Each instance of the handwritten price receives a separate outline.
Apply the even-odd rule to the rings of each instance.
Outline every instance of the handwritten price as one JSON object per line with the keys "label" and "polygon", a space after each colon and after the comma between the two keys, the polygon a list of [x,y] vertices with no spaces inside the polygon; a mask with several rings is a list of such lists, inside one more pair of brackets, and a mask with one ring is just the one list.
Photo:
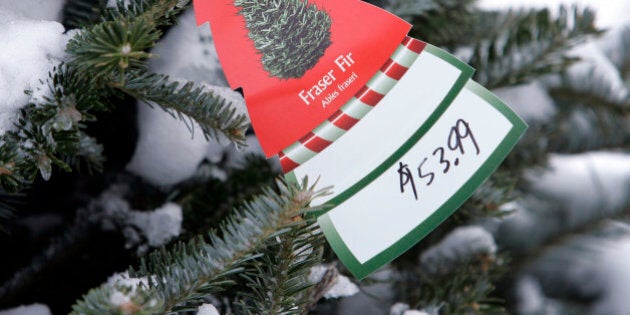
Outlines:
{"label": "handwritten price", "polygon": [[[480,149],[468,122],[460,118],[451,129],[448,136],[446,147],[439,147],[434,150],[432,154],[432,158],[439,159],[439,163],[442,167],[441,174],[447,174],[460,164],[460,159],[466,155],[466,150],[470,150],[471,145],[474,150],[476,155],[480,155]],[[418,201],[418,190],[416,184],[416,179],[408,164],[400,160],[398,172],[400,181],[400,190],[403,195],[407,186],[411,186],[414,197]],[[425,157],[417,167],[417,176],[419,182],[423,181],[427,186],[431,186],[439,175],[439,170],[435,171],[422,170],[428,160],[429,162],[429,157]],[[452,161],[447,158],[447,152],[455,153],[456,156]],[[465,147],[465,143],[468,143],[468,148]]]}

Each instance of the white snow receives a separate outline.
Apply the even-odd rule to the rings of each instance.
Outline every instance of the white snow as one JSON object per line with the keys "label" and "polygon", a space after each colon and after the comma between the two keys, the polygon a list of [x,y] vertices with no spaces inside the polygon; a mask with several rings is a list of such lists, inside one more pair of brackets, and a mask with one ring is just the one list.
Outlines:
{"label": "white snow", "polygon": [[[116,6],[119,1],[120,0],[108,0],[107,3],[107,7],[113,8],[111,7],[116,7]],[[128,5],[130,3],[129,0],[125,0],[123,1],[124,5]]]}
{"label": "white snow", "polygon": [[383,315],[389,312],[390,307],[394,302],[394,292],[393,285],[397,276],[398,276],[391,266],[386,265],[368,277],[368,281],[363,281],[360,285],[360,292],[352,296],[341,299],[338,302],[337,314]]}
{"label": "white snow", "polygon": [[164,245],[170,240],[178,236],[181,232],[183,218],[182,209],[178,204],[172,203],[168,203],[153,211],[147,212],[133,211],[131,214],[130,223],[140,229],[148,240],[148,244],[153,247],[158,247]]}
{"label": "white snow", "polygon": [[628,224],[611,221],[593,234],[584,234],[572,238],[558,246],[553,247],[546,251],[525,269],[526,274],[525,279],[530,278],[524,282],[520,281],[517,287],[517,295],[519,308],[525,310],[540,310],[532,314],[541,314],[541,306],[544,310],[553,309],[558,309],[558,303],[544,295],[560,298],[581,297],[589,301],[583,305],[588,308],[585,314],[596,315],[626,315],[630,306],[630,301],[627,297],[630,289],[630,266],[628,262],[630,258],[630,228]]}
{"label": "white snow", "polygon": [[437,244],[431,247],[421,254],[420,260],[422,267],[432,273],[436,273],[450,271],[460,262],[476,254],[495,254],[497,249],[493,236],[486,230],[478,226],[468,226],[458,228],[449,233],[446,237]]}
{"label": "white snow", "polygon": [[630,61],[630,57],[627,53],[628,49],[630,49],[630,23],[622,28],[613,29],[609,31],[597,41],[606,55],[617,68],[621,68],[625,62]]}
{"label": "white snow", "polygon": [[220,315],[220,314],[214,305],[210,304],[202,304],[198,309],[197,315]]}
{"label": "white snow", "polygon": [[596,315],[622,315],[627,314],[630,309],[630,301],[628,298],[628,292],[630,292],[630,257],[630,237],[617,241],[609,241],[599,244],[602,251],[601,260],[596,266],[597,272],[593,280],[601,281],[604,287],[603,295],[593,306],[591,310],[591,314]]}
{"label": "white snow", "polygon": [[18,1],[4,0],[0,2],[0,11],[11,11],[25,18],[35,20],[55,21],[62,22],[62,10],[66,0],[20,0]]}
{"label": "white snow", "polygon": [[130,248],[138,245],[138,253],[143,253],[151,247],[158,247],[164,245],[181,233],[183,217],[182,208],[178,204],[172,203],[167,203],[158,208],[151,211],[140,211],[132,210],[128,202],[122,197],[129,188],[124,185],[114,185],[101,194],[95,208],[92,220],[100,223],[102,229],[116,231],[121,230],[126,239],[126,246]]}
{"label": "white snow", "polygon": [[156,107],[152,108],[142,103],[138,103],[138,118],[139,136],[134,155],[127,166],[127,170],[140,176],[151,183],[158,185],[172,185],[180,182],[192,176],[200,163],[205,156],[208,145],[199,128],[195,123],[194,128],[195,137],[193,138],[190,131],[184,123],[178,119],[174,118],[161,109]]}
{"label": "white snow", "polygon": [[0,315],[50,315],[52,314],[47,305],[39,304],[33,304],[26,306],[21,306],[14,308],[6,310],[0,311]]}
{"label": "white snow", "polygon": [[571,51],[571,55],[579,57],[580,61],[573,65],[568,70],[568,75],[569,85],[577,90],[586,92],[591,91],[595,92],[599,90],[604,90],[600,95],[605,98],[614,102],[621,102],[628,100],[629,94],[621,74],[611,59],[606,56],[600,42],[589,42],[575,48]]}
{"label": "white snow", "polygon": [[389,315],[431,315],[431,314],[421,310],[410,309],[410,305],[403,303],[398,303],[394,304],[391,308],[389,312]]}
{"label": "white snow", "polygon": [[525,84],[501,88],[492,91],[507,104],[523,119],[529,122],[538,121],[545,121],[552,118],[556,114],[554,102],[548,94],[546,88],[538,80]]}
{"label": "white snow", "polygon": [[392,315],[402,315],[403,313],[404,312],[410,309],[410,307],[408,304],[400,302],[393,304],[392,307],[390,309],[389,314]]}
{"label": "white snow", "polygon": [[615,211],[611,214],[624,209],[619,209],[630,197],[630,154],[607,152],[594,152],[576,155],[552,155],[549,162],[549,171],[542,174],[533,171],[528,174],[528,178],[535,184],[532,188],[534,192],[554,199],[562,204],[571,212],[564,216],[563,223],[572,226],[591,220],[594,215],[603,215],[602,211]]}
{"label": "white snow", "polygon": [[[259,146],[255,145],[245,151],[238,151],[225,139],[219,143],[214,140],[207,142],[197,124],[193,124],[194,137],[184,122],[174,118],[158,108],[149,108],[146,104],[138,103],[139,138],[134,156],[127,166],[128,170],[159,186],[166,186],[178,183],[194,175],[200,162],[205,158],[214,162],[222,160],[227,153],[231,159],[238,159],[248,153],[263,154]],[[217,57],[210,31],[207,25],[197,27],[192,9],[182,15],[179,22],[156,47],[152,52],[160,57],[150,61],[149,65],[152,72],[167,74],[177,79],[192,81],[202,85],[208,90],[225,98],[242,114],[247,114],[243,97],[228,88]]]}
{"label": "white snow", "polygon": [[[148,285],[148,280],[145,278],[130,278],[127,272],[122,273],[118,273],[111,276],[105,284],[111,288],[111,294],[109,298],[111,304],[117,306],[124,306],[132,303],[132,299],[137,292],[137,288],[141,285],[145,287]],[[121,291],[119,289],[125,288],[125,290]]]}
{"label": "white snow", "polygon": [[[359,289],[349,278],[339,274],[337,274],[335,280],[325,293],[324,297],[328,299],[346,297],[354,295],[359,292]],[[324,265],[318,265],[311,268],[308,278],[309,282],[314,283],[319,283],[323,277],[326,273],[331,267]]]}
{"label": "white snow", "polygon": [[625,210],[622,205],[630,203],[630,154],[617,152],[593,152],[573,155],[550,155],[549,167],[543,171],[535,169],[528,171],[526,176],[532,184],[530,197],[516,202],[516,211],[505,218],[499,227],[496,236],[500,243],[516,251],[527,251],[538,246],[554,235],[578,228],[584,224],[600,218],[614,216]]}
{"label": "white snow", "polygon": [[65,57],[65,46],[70,37],[64,34],[64,27],[58,22],[29,19],[9,10],[13,5],[0,5],[0,42],[2,46],[0,53],[0,135],[13,128],[14,120],[18,110],[29,102],[30,96],[24,93],[25,90],[36,90],[42,86],[40,80],[45,80],[48,76],[49,71]]}
{"label": "white snow", "polygon": [[324,294],[324,297],[328,299],[346,297],[351,296],[359,292],[358,288],[349,278],[342,275],[338,275],[338,276],[332,287]]}
{"label": "white snow", "polygon": [[517,307],[519,314],[535,314],[541,311],[544,307],[544,302],[545,298],[544,294],[540,285],[536,279],[530,276],[525,276],[517,282],[516,288],[515,292],[518,299]]}
{"label": "white snow", "polygon": [[543,7],[556,8],[561,4],[569,5],[573,4],[577,4],[581,6],[587,6],[596,10],[597,14],[596,24],[600,27],[610,27],[628,23],[628,17],[627,12],[630,12],[630,1],[626,0],[608,0],[604,1],[600,0],[507,0],[480,0],[479,6],[486,9],[501,9],[514,8]]}

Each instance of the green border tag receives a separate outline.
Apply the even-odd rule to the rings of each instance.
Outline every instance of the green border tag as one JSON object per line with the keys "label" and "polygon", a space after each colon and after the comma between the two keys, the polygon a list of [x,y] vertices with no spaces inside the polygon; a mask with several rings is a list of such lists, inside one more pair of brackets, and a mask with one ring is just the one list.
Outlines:
{"label": "green border tag", "polygon": [[[526,124],[504,103],[492,93],[474,81],[469,81],[465,87],[486,101],[506,117],[513,126],[507,135],[484,163],[464,185],[428,218],[422,222],[414,229],[397,242],[364,263],[359,262],[341,238],[333,223],[328,215],[323,215],[318,218],[318,222],[331,246],[339,258],[355,277],[362,279],[399,256],[425,237],[440,224],[445,220],[469,198],[478,187],[492,174],[516,144],[527,128]],[[394,158],[388,160],[396,161],[414,145],[417,138],[413,138],[397,151]],[[362,182],[364,187],[384,172],[388,167],[379,167],[380,173],[373,172]],[[424,134],[421,127],[418,133]],[[389,168],[396,162],[388,164]],[[342,202],[337,201],[336,206]]]}
{"label": "green border tag", "polygon": [[[422,122],[415,132],[397,149],[384,160],[356,182],[327,202],[329,211],[312,214],[318,216],[318,222],[327,239],[339,258],[355,277],[362,279],[402,254],[426,236],[447,218],[467,200],[478,187],[492,174],[518,141],[527,128],[526,124],[505,104],[488,90],[470,79],[475,70],[470,66],[444,51],[432,45],[427,45],[425,51],[447,62],[459,70],[460,74],[444,98],[426,120]],[[500,113],[512,125],[508,133],[502,140],[494,138],[500,142],[483,162],[471,176],[465,180],[462,186],[425,219],[420,222],[410,231],[391,245],[370,258],[363,258],[363,263],[354,255],[340,234],[331,218],[330,212],[358,194],[394,167],[443,117],[463,89],[470,91]],[[295,171],[285,175],[288,181],[297,182],[298,178]],[[361,222],[358,218],[356,224],[360,226]]]}

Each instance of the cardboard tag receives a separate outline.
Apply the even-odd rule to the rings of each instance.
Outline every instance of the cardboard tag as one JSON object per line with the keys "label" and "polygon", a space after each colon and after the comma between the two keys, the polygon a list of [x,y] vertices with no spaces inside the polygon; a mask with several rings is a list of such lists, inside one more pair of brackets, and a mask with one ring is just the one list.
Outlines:
{"label": "cardboard tag", "polygon": [[[474,69],[437,47],[405,36],[410,26],[380,9],[359,1],[292,0],[270,1],[238,0],[195,0],[198,22],[210,20],[220,59],[232,88],[242,86],[255,130],[267,155],[278,154],[287,179],[297,181],[305,176],[319,179],[319,186],[333,186],[334,194],[313,201],[315,205],[328,204],[334,206],[328,212],[315,214],[326,237],[339,258],[356,277],[361,279],[403,253],[433,230],[467,200],[477,187],[491,175],[526,130],[526,124],[494,95],[471,79]],[[258,4],[281,6],[286,14],[272,17],[276,19],[291,19],[308,10],[311,17],[300,22],[325,33],[332,29],[330,44],[325,49],[305,50],[322,55],[314,65],[304,60],[298,78],[273,78],[286,69],[276,69],[259,54],[267,48],[253,42],[259,38],[247,33],[255,19],[247,14],[261,13],[258,7],[245,13],[242,6]],[[302,29],[302,36],[311,39],[321,35]],[[304,45],[318,46],[322,42],[302,41]],[[287,51],[288,56],[303,48],[292,48]],[[360,27],[366,19],[370,21],[370,27]],[[296,11],[296,3],[303,5]]]}
{"label": "cardboard tag", "polygon": [[[264,152],[269,158],[305,135],[334,113],[363,87],[394,51],[411,27],[407,22],[377,7],[359,0],[285,0],[281,1],[239,0],[193,0],[198,24],[210,23],[218,55],[231,88],[242,87],[251,120]],[[365,21],[369,21],[370,27],[365,27]]]}
{"label": "cardboard tag", "polygon": [[[361,174],[358,179],[349,179],[345,173],[324,172],[311,169],[308,163],[292,172],[289,176],[320,176],[323,183],[337,182],[348,183],[345,189],[336,189],[335,194],[326,200],[319,200],[318,203],[330,203],[335,207],[319,217],[318,221],[328,240],[340,259],[357,278],[361,279],[403,253],[433,230],[469,198],[477,187],[490,176],[516,143],[526,129],[526,125],[501,101],[477,83],[469,81],[451,104],[446,104],[444,110],[438,108],[434,115],[407,138],[392,136],[402,144],[381,161],[356,159],[351,168],[354,174]],[[322,152],[320,159],[327,159],[324,155],[333,160],[344,150],[343,143],[333,149]],[[394,107],[397,103],[393,98],[378,106]],[[397,124],[395,120],[390,122],[389,130],[397,130]],[[350,150],[357,150],[364,147],[355,145]],[[365,149],[376,153],[377,148]],[[416,101],[415,107],[423,103]]]}

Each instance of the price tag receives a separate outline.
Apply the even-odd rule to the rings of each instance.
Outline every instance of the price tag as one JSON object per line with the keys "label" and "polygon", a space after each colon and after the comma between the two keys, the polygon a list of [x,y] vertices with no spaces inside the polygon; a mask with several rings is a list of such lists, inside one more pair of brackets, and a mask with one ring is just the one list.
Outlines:
{"label": "price tag", "polygon": [[[319,186],[334,186],[333,194],[313,201],[314,205],[328,204],[333,206],[328,212],[315,214],[326,237],[340,259],[357,278],[363,278],[409,249],[451,215],[498,166],[526,130],[526,126],[503,102],[471,79],[474,69],[439,48],[406,36],[410,26],[402,20],[376,7],[357,0],[294,0],[272,1],[237,0],[194,0],[198,22],[210,21],[219,56],[231,88],[242,87],[254,129],[267,156],[278,154],[287,179],[297,181],[305,176],[319,179]],[[357,27],[370,20],[370,28]]]}
{"label": "price tag", "polygon": [[[324,201],[335,205],[333,209],[319,217],[318,221],[329,242],[341,260],[357,278],[363,278],[403,253],[423,238],[455,211],[496,168],[506,156],[526,129],[526,125],[501,101],[477,83],[469,81],[465,88],[429,130],[425,134],[420,129],[389,157],[374,168],[366,163],[357,162],[354,167],[362,170],[366,175],[349,188]],[[396,128],[393,122],[390,128]]]}
{"label": "price tag", "polygon": [[313,201],[315,205],[328,204],[334,207],[328,212],[319,214],[318,222],[332,247],[345,265],[358,278],[362,278],[400,255],[424,237],[455,211],[498,166],[526,130],[526,125],[499,99],[480,85],[470,80],[473,70],[462,62],[428,43],[403,76],[371,111],[355,125],[325,149],[292,170],[286,177],[296,180],[305,176],[318,179],[321,186],[334,186],[333,195]]}

